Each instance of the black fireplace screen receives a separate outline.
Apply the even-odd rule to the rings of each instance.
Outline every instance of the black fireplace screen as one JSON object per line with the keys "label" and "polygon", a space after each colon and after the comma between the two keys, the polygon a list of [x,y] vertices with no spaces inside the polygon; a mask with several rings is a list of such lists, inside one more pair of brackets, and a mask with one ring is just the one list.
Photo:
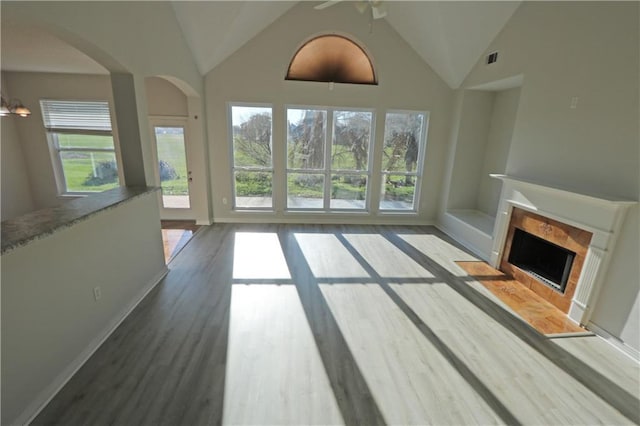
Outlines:
{"label": "black fireplace screen", "polygon": [[576,254],[574,252],[516,228],[513,239],[508,261],[519,268],[532,275],[540,281],[563,293],[567,283],[572,264]]}

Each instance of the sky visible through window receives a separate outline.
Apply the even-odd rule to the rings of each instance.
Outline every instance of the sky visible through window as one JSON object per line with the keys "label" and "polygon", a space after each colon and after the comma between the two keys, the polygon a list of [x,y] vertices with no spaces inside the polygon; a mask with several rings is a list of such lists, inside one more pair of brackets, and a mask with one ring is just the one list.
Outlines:
{"label": "sky visible through window", "polygon": [[[238,125],[243,123],[247,121],[253,115],[260,113],[270,113],[272,108],[247,107],[237,106],[233,106],[232,111],[232,119],[234,125]],[[288,109],[287,115],[288,121],[296,123],[301,120],[306,110],[304,109]]]}

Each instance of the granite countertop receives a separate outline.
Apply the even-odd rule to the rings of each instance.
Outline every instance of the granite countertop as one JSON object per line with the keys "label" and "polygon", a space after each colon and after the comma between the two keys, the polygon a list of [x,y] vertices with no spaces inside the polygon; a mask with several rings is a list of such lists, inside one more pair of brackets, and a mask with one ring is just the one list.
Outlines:
{"label": "granite countertop", "polygon": [[120,187],[67,202],[62,205],[31,212],[16,218],[2,221],[0,225],[1,237],[1,255],[17,248],[83,221],[102,211],[113,208],[121,204],[148,193],[159,191],[158,187]]}

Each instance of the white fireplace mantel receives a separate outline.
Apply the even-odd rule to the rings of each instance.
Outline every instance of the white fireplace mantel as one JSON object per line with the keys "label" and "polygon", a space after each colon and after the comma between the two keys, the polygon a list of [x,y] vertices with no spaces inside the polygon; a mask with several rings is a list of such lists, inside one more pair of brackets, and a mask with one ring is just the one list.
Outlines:
{"label": "white fireplace mantel", "polygon": [[569,312],[569,317],[580,324],[587,324],[596,302],[618,236],[627,210],[631,206],[638,203],[637,201],[597,194],[591,194],[557,186],[552,186],[508,175],[492,174],[491,177],[502,180],[503,184],[494,231],[493,245],[490,260],[493,267],[498,268],[502,256],[512,211],[515,206],[587,231],[593,234]]}

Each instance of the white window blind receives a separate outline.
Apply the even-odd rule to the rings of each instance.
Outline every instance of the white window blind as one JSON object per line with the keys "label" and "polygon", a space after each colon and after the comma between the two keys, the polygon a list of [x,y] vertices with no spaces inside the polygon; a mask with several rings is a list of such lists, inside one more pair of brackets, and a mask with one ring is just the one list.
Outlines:
{"label": "white window blind", "polygon": [[93,131],[112,132],[109,106],[107,101],[80,101],[58,100],[40,100],[41,108],[45,127],[50,131],[71,130],[88,130]]}

